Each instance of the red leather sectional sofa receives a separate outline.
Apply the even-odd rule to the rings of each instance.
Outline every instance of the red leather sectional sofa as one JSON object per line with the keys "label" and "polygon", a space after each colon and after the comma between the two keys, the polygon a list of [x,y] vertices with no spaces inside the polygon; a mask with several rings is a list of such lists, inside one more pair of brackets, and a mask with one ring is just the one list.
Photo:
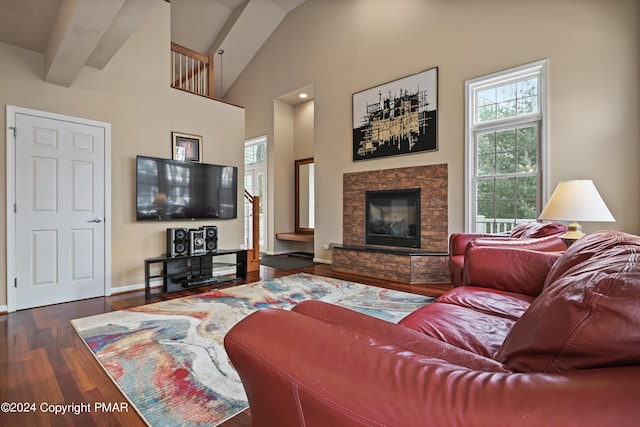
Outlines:
{"label": "red leather sectional sofa", "polygon": [[297,305],[292,311],[269,309],[258,311],[237,324],[224,339],[228,355],[239,373],[248,396],[253,426],[631,426],[639,425],[640,412],[640,237],[618,232],[600,232],[586,236],[561,254],[510,248],[475,246],[472,241],[467,251],[467,276],[469,285],[456,288],[395,324],[314,300]]}
{"label": "red leather sectional sofa", "polygon": [[496,245],[502,246],[506,245],[540,251],[562,251],[566,249],[566,245],[557,236],[567,233],[567,227],[562,224],[556,222],[542,223],[533,221],[519,224],[506,235],[485,234],[477,233],[451,233],[449,240],[449,267],[451,282],[454,287],[464,285],[463,273],[464,269],[464,255],[469,242],[474,241],[485,246]]}

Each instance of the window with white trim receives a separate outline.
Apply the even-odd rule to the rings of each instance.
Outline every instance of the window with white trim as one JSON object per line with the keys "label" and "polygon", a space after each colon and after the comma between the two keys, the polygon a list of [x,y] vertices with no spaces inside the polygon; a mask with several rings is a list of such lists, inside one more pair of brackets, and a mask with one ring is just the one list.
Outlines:
{"label": "window with white trim", "polygon": [[533,63],[465,82],[466,106],[466,158],[465,171],[466,179],[465,192],[466,196],[465,229],[470,232],[491,233],[504,233],[509,231],[518,223],[536,220],[544,200],[546,151],[546,68],[547,60]]}
{"label": "window with white trim", "polygon": [[[259,241],[260,247],[264,248],[266,240],[267,210],[267,136],[262,136],[246,141],[245,140],[244,157],[245,168],[244,183],[245,190],[254,196],[260,196],[259,207],[259,225],[260,231]],[[245,211],[244,228],[245,242],[248,248],[252,248],[253,239],[253,230],[252,207],[245,197],[244,202]]]}

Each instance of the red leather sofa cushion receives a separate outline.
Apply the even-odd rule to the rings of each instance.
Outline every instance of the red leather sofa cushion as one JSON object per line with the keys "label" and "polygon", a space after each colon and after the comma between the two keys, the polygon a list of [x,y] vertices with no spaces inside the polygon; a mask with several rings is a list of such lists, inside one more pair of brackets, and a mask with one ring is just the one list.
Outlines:
{"label": "red leather sofa cushion", "polygon": [[638,350],[640,343],[640,272],[637,265],[640,260],[640,237],[610,231],[603,240],[603,234],[587,236],[572,245],[562,258],[551,268],[544,289],[510,331],[501,349],[495,357],[509,369],[518,372],[560,372],[578,369],[639,365]]}
{"label": "red leather sofa cushion", "polygon": [[[605,259],[609,257],[608,251],[623,246],[635,247],[640,245],[640,236],[612,231],[590,234],[584,237],[571,246],[566,252],[566,256],[561,257],[553,266],[549,272],[544,286],[546,288],[555,283],[556,286],[568,281],[572,281],[583,273],[583,269],[596,270],[602,265],[590,263],[593,260]],[[609,268],[615,263],[610,262]],[[557,282],[560,278],[564,282]]]}
{"label": "red leather sofa cushion", "polygon": [[528,308],[534,299],[534,297],[518,293],[503,291],[491,288],[469,286],[455,288],[438,298],[436,302],[456,305],[473,309],[477,311],[510,319],[515,320],[519,319]]}
{"label": "red leather sofa cushion", "polygon": [[567,227],[559,223],[551,222],[553,223],[530,222],[519,224],[510,231],[509,237],[514,238],[538,238],[563,234],[567,232]]}
{"label": "red leather sofa cushion", "polygon": [[[468,285],[488,287],[533,296],[537,296],[542,292],[546,277],[554,263],[562,256],[560,252],[540,252],[537,248],[538,244],[547,239],[552,239],[565,247],[561,240],[555,237],[549,237],[542,239],[536,239],[530,246],[521,244],[530,240],[507,242],[501,246],[485,246],[482,241],[474,241],[469,244],[465,257],[464,284]],[[496,260],[508,260],[496,266]]]}
{"label": "red leather sofa cushion", "polygon": [[431,357],[442,359],[458,366],[474,369],[495,372],[507,372],[502,365],[494,360],[461,349],[408,328],[399,328],[397,324],[388,322],[338,306],[317,300],[308,300],[300,303],[293,307],[292,311],[327,322],[358,329],[366,333],[373,331],[379,336],[416,354],[427,354]]}
{"label": "red leather sofa cushion", "polygon": [[436,302],[413,312],[399,322],[399,324],[464,350],[472,352],[485,357],[492,358],[500,348],[509,331],[516,321],[506,317],[492,315],[466,307],[450,304]]}

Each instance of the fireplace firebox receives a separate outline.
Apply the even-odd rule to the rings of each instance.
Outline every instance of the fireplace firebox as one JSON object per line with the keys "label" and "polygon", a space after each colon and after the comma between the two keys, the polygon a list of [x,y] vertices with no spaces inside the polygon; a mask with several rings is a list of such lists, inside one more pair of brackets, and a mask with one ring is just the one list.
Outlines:
{"label": "fireplace firebox", "polygon": [[366,244],[392,246],[416,248],[420,248],[420,188],[416,189],[406,189],[375,191],[369,191],[365,192],[366,224]]}

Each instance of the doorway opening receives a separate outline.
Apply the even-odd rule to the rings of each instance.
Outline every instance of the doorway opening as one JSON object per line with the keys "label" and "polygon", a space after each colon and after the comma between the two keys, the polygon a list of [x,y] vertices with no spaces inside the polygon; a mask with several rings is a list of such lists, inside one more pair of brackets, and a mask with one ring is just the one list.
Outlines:
{"label": "doorway opening", "polygon": [[[265,248],[265,242],[267,218],[267,136],[263,136],[245,141],[244,158],[245,171],[244,176],[244,184],[245,190],[254,196],[260,196],[259,212],[260,216],[259,225],[260,230],[259,237],[259,243],[261,248]],[[247,248],[251,248],[253,231],[253,225],[251,204],[245,199],[244,220],[244,238]]]}

